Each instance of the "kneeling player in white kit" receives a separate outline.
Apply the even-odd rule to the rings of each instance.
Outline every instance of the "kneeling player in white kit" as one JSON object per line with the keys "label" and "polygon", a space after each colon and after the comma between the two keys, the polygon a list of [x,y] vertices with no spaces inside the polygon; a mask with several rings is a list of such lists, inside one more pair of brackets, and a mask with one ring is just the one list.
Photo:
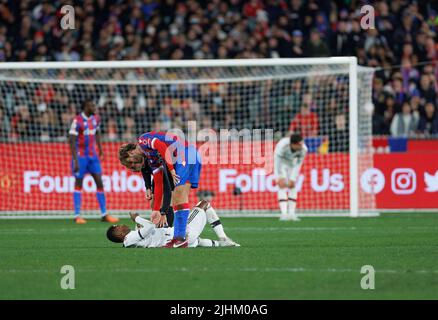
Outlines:
{"label": "kneeling player in white kit", "polygon": [[286,221],[287,220],[300,221],[295,212],[297,197],[296,182],[298,178],[301,167],[308,150],[301,135],[297,134],[292,134],[291,136],[280,139],[275,148],[274,155],[274,173],[276,177],[276,182],[279,187],[278,194],[278,199],[281,213],[280,220]]}
{"label": "kneeling player in white kit", "polygon": [[[225,237],[220,237],[224,234],[219,218],[212,208],[209,202],[202,200],[193,209],[189,215],[187,229],[188,247],[221,247],[240,246],[225,235]],[[124,248],[132,247],[155,248],[164,246],[169,240],[173,238],[173,227],[158,228],[151,222],[141,217],[136,213],[131,215],[131,219],[137,223],[136,230],[131,231],[129,227],[125,225],[115,225],[110,227],[107,231],[107,237],[111,242],[122,243]],[[199,237],[208,221],[220,239],[220,240],[203,239]],[[218,233],[217,226],[221,226],[222,231]]]}

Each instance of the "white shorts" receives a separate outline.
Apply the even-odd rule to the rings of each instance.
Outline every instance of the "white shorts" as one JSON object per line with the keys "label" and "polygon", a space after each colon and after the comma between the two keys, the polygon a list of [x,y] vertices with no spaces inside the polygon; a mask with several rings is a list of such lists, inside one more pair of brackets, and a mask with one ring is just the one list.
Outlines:
{"label": "white shorts", "polygon": [[279,178],[283,178],[287,180],[288,181],[293,180],[291,181],[296,181],[296,180],[298,173],[299,168],[286,164],[280,164],[274,168],[274,173],[277,179]]}
{"label": "white shorts", "polygon": [[199,242],[199,238],[205,226],[207,221],[206,213],[202,208],[195,207],[191,212],[188,218],[187,230],[188,246],[191,247],[197,247]]}

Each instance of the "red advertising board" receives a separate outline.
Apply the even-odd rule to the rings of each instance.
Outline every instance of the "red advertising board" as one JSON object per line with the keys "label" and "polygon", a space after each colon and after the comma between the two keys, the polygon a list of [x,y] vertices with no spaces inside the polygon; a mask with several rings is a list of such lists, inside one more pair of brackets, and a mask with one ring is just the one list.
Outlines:
{"label": "red advertising board", "polygon": [[[71,210],[74,179],[71,175],[69,149],[67,144],[22,143],[18,144],[0,144],[0,211]],[[202,150],[204,164],[202,170],[199,190],[208,190],[214,192],[213,205],[219,209],[242,209],[277,210],[277,201],[275,179],[272,172],[272,144],[262,145],[262,151],[256,154],[260,156],[268,155],[265,163],[252,159],[244,159],[248,154],[243,143],[234,143],[226,148],[231,156],[237,152],[240,156],[232,164],[221,164],[220,157],[225,151],[213,148],[208,151]],[[376,194],[376,208],[387,209],[438,208],[438,162],[433,154],[400,153],[398,154],[378,154],[374,156],[374,168],[368,168],[360,173],[360,189],[362,200],[370,193]],[[349,204],[349,193],[348,154],[308,154],[297,182],[298,193],[298,207],[305,209],[347,209]],[[119,164],[116,155],[119,143],[104,143],[105,157],[102,162],[107,203],[110,210],[131,210],[148,208],[143,193],[143,183],[141,175],[130,173]],[[83,209],[98,209],[94,194],[95,186],[90,176],[84,179]],[[197,200],[196,190],[191,195],[191,204]],[[236,185],[241,193],[236,195]]]}
{"label": "red advertising board", "polygon": [[385,209],[433,208],[431,209],[438,209],[438,153],[433,154],[411,153],[394,153],[392,154],[382,154],[374,156],[374,167],[378,169],[381,173],[377,173],[376,178],[382,186],[380,191],[377,194],[377,207]]}

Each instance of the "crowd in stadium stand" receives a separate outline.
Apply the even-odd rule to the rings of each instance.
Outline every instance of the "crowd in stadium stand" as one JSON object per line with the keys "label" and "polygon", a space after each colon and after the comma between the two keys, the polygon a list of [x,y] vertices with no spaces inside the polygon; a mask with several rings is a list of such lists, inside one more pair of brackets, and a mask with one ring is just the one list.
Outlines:
{"label": "crowd in stadium stand", "polygon": [[[219,59],[295,57],[357,56],[360,65],[377,68],[373,82],[373,134],[381,135],[420,137],[438,134],[437,98],[438,86],[438,6],[436,1],[421,1],[395,0],[387,1],[313,0],[243,0],[213,1],[141,0],[123,1],[91,0],[75,1],[75,30],[60,29],[60,7],[72,1],[28,1],[0,0],[0,61],[51,61],[161,59]],[[203,126],[215,128],[248,125],[241,119],[250,119],[252,127],[273,127],[282,133],[311,125],[303,135],[324,134],[324,123],[346,134],[345,108],[328,99],[323,107],[311,102],[316,98],[310,94],[302,94],[287,106],[258,115],[238,104],[238,93],[234,96],[211,86],[201,86],[200,93],[177,104],[153,88],[139,93],[136,88],[114,88],[95,94],[102,120],[102,132],[107,140],[129,139],[146,130],[165,129],[176,126],[186,120],[200,120]],[[65,92],[48,84],[40,85],[32,89],[32,93],[18,85],[0,86],[0,139],[21,139],[34,138],[44,141],[64,138],[73,115],[78,111],[78,104]],[[362,30],[360,23],[360,5],[370,2],[375,8],[375,29]],[[294,87],[301,84],[293,82],[289,96],[294,96]],[[278,120],[268,114],[277,114]]]}

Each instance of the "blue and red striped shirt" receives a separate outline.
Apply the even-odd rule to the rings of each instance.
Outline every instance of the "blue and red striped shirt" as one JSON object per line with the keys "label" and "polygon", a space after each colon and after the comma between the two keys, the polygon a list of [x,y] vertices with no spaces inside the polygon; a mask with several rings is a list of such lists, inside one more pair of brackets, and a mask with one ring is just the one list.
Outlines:
{"label": "blue and red striped shirt", "polygon": [[[181,139],[178,136],[164,132],[146,132],[138,138],[138,143],[146,157],[152,170],[154,170],[160,167],[160,156],[166,163],[171,171],[172,170],[174,161],[184,161],[183,157],[185,156],[184,149],[188,146],[188,142]],[[179,149],[181,152],[177,153]]]}
{"label": "blue and red striped shirt", "polygon": [[88,117],[83,113],[76,115],[73,121],[70,129],[69,134],[77,136],[76,148],[78,156],[82,156],[97,157],[96,138],[96,134],[99,128],[100,120],[98,116],[92,115]]}

